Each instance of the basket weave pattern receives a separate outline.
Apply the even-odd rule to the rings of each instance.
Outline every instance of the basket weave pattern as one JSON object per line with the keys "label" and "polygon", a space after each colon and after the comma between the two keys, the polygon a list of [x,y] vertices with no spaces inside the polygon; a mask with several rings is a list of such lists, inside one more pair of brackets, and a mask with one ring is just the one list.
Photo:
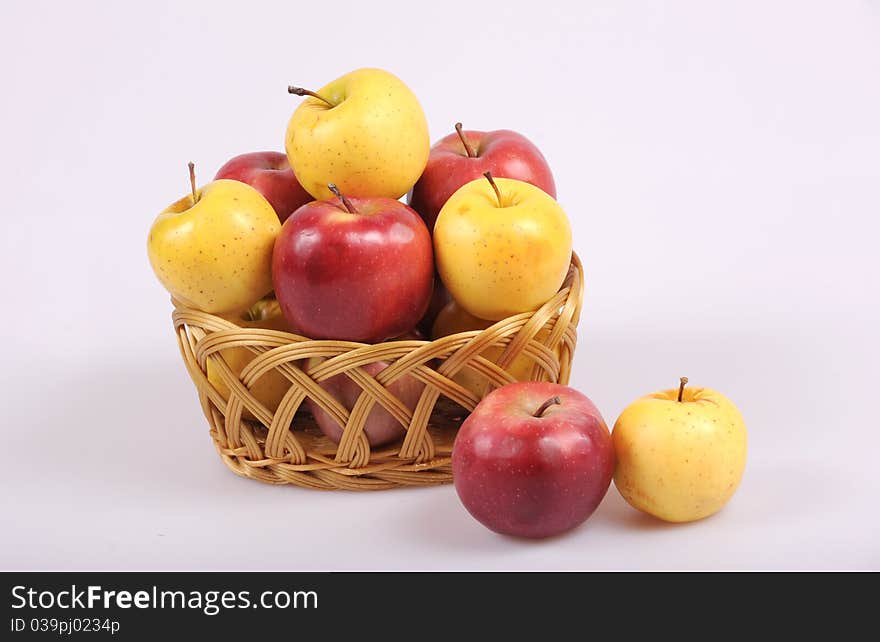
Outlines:
{"label": "basket weave pattern", "polygon": [[[452,379],[463,367],[487,382],[489,389],[515,381],[505,368],[523,354],[533,362],[529,380],[568,383],[583,295],[582,265],[575,254],[561,291],[537,311],[511,316],[482,331],[463,332],[431,341],[404,340],[373,344],[307,338],[273,330],[242,328],[222,318],[175,303],[173,321],[183,359],[195,386],[216,447],[224,463],[237,474],[272,484],[291,484],[318,489],[378,490],[402,486],[439,484],[451,482],[451,448],[458,425],[480,400],[475,394]],[[362,428],[375,403],[379,404],[407,429],[403,440],[372,450]],[[254,383],[273,369],[292,382],[274,414],[249,392]],[[363,390],[350,412],[318,384],[324,380],[344,372]],[[308,396],[345,427],[338,446],[321,434],[303,403]],[[386,387],[405,375],[426,384],[415,409],[411,410]],[[222,350],[244,347],[253,353],[253,358],[237,377],[223,359]],[[228,400],[210,384],[206,375],[209,360],[229,389]],[[375,361],[390,364],[373,378],[362,368]],[[257,421],[241,418],[246,408]],[[324,359],[309,369],[309,358]],[[495,359],[485,357],[490,348]]]}

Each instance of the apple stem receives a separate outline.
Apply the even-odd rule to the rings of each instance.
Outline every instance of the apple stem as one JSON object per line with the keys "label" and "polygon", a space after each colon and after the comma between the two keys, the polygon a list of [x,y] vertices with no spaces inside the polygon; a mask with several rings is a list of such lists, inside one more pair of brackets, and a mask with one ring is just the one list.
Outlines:
{"label": "apple stem", "polygon": [[359,213],[354,207],[352,203],[348,200],[346,196],[342,194],[336,185],[332,183],[328,184],[328,188],[336,197],[340,199],[343,205],[348,212],[352,214],[357,214]]}
{"label": "apple stem", "polygon": [[559,396],[555,396],[548,399],[542,403],[532,416],[536,418],[541,418],[546,410],[552,405],[561,404],[561,400]]}
{"label": "apple stem", "polygon": [[304,88],[294,86],[290,85],[292,86],[288,86],[288,93],[293,94],[299,96],[309,96],[317,99],[325,103],[330,107],[334,107],[335,105],[325,98],[315,92]]}
{"label": "apple stem", "polygon": [[682,402],[683,393],[685,386],[688,382],[688,377],[680,377],[680,385],[678,393],[678,402]]}
{"label": "apple stem", "polygon": [[462,122],[457,122],[454,127],[463,145],[468,157],[472,158],[476,157],[476,154],[471,147],[468,142],[462,130]]}
{"label": "apple stem", "polygon": [[489,182],[494,190],[497,198],[499,207],[503,208],[501,192],[500,191],[492,176],[490,171],[486,171],[483,175]]}
{"label": "apple stem", "polygon": [[193,203],[196,204],[198,200],[197,193],[195,175],[194,164],[191,160],[188,164],[189,173]]}

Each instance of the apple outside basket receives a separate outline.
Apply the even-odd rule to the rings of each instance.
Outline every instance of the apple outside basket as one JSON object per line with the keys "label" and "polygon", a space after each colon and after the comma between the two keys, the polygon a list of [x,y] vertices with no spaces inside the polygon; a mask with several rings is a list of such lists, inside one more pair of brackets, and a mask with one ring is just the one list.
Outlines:
{"label": "apple outside basket", "polygon": [[[515,381],[505,368],[522,354],[533,361],[528,380],[568,384],[583,296],[583,272],[579,258],[573,253],[569,272],[559,292],[538,310],[505,318],[484,330],[459,333],[431,341],[407,340],[370,344],[330,340],[315,340],[275,330],[242,328],[222,318],[175,303],[173,321],[184,362],[197,391],[216,448],[223,462],[236,474],[271,484],[290,484],[317,489],[378,490],[405,486],[434,485],[452,482],[451,451],[457,427],[479,401],[475,394],[451,379],[464,367],[488,383],[487,390]],[[372,450],[363,431],[364,422],[376,402],[407,428],[404,438]],[[274,414],[249,392],[254,383],[274,369],[292,383]],[[363,389],[350,413],[318,383],[343,372]],[[303,402],[308,396],[345,426],[338,446],[320,432]],[[413,412],[385,387],[407,374],[426,384]],[[245,346],[255,356],[237,377],[223,359],[222,350]],[[229,389],[228,400],[209,383],[206,373],[209,360]],[[372,378],[362,367],[372,362],[391,364]],[[326,359],[310,369],[303,369],[312,356]],[[257,421],[241,418],[246,408]]]}

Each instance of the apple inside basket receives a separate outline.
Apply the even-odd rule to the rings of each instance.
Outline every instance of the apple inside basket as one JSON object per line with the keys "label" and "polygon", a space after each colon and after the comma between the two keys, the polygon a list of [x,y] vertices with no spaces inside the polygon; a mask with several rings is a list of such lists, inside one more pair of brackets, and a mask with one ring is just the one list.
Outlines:
{"label": "apple inside basket", "polygon": [[[581,261],[573,253],[569,272],[559,292],[536,311],[509,316],[485,329],[456,333],[432,341],[402,340],[371,344],[329,340],[316,340],[277,330],[246,327],[175,302],[173,320],[183,360],[195,385],[215,446],[224,463],[239,475],[269,483],[294,484],[308,488],[366,490],[451,482],[450,454],[457,427],[487,391],[518,379],[567,383],[576,342],[576,329],[584,293]],[[404,429],[403,438],[372,449],[364,430],[366,420],[377,403]],[[343,374],[360,390],[350,411],[321,383]],[[284,381],[277,407],[271,410],[255,394],[261,383],[272,377]],[[336,420],[342,433],[338,445],[326,437],[316,426],[310,406]],[[418,382],[421,390],[413,407],[394,394],[394,383],[407,377]],[[246,364],[227,363],[229,353],[252,354]]]}

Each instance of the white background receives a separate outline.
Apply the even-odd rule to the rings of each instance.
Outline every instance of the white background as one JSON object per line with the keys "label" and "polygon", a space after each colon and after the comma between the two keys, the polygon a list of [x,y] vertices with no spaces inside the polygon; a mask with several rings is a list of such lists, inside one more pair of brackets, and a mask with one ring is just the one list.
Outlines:
{"label": "white background", "polygon": [[[880,2],[869,0],[706,2],[382,2],[146,2],[138,9],[119,3],[4,2],[0,10],[2,233],[2,465],[0,469],[0,569],[632,569],[880,568],[878,372],[878,245],[880,210]],[[403,78],[422,99],[435,140],[460,120],[473,129],[515,128],[532,138],[550,160],[587,274],[586,304],[572,383],[596,402],[610,425],[629,401],[688,375],[693,383],[722,390],[740,406],[750,430],[750,454],[743,485],[724,512],[697,524],[671,527],[630,510],[613,488],[589,523],[568,535],[539,543],[505,539],[484,529],[461,508],[452,487],[358,494],[271,487],[236,477],[217,459],[175,344],[168,297],[150,272],[145,250],[146,233],[157,212],[187,192],[186,162],[192,159],[205,182],[230,155],[282,145],[287,119],[299,101],[284,91],[289,83],[315,87],[361,65],[385,67]]]}

